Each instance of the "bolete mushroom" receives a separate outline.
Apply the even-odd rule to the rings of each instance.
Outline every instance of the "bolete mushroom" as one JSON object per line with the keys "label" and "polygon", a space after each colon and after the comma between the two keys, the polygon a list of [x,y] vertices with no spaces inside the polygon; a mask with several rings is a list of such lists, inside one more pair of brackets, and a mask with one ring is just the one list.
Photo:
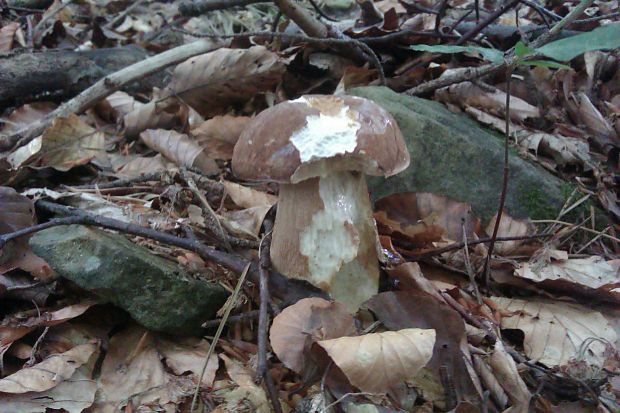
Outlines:
{"label": "bolete mushroom", "polygon": [[245,180],[280,182],[279,202],[273,231],[271,258],[274,268],[288,277],[306,280],[346,304],[349,310],[354,311],[366,300],[378,292],[379,273],[376,244],[376,229],[364,174],[390,176],[404,170],[409,164],[409,155],[401,133],[393,117],[385,110],[370,100],[353,96],[307,95],[295,100],[280,103],[262,112],[250,121],[235,146],[232,162],[234,175]]}

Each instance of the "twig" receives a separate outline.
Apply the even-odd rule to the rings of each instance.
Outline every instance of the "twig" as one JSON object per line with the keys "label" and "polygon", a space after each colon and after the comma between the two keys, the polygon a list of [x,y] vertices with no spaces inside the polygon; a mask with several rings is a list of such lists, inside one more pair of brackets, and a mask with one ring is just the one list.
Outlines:
{"label": "twig", "polygon": [[[202,258],[213,262],[236,273],[241,273],[249,261],[235,255],[224,252],[203,244],[193,239],[183,238],[148,228],[114,219],[91,214],[79,209],[65,206],[47,201],[40,200],[35,203],[38,208],[53,214],[65,215],[65,218],[56,218],[46,223],[31,227],[15,232],[0,235],[0,243],[42,230],[52,226],[78,224],[105,228],[158,241],[169,245],[173,245],[196,253]],[[269,277],[270,289],[273,295],[284,301],[283,305],[290,305],[302,298],[314,296],[329,298],[326,294],[317,288],[299,280],[290,280],[278,272],[272,271]],[[257,266],[252,264],[249,275],[255,284],[259,281]]]}
{"label": "twig", "polygon": [[120,22],[122,20],[128,15],[132,12],[138,7],[144,3],[149,1],[151,0],[134,0],[133,4],[130,5],[122,12],[116,17],[107,24],[105,26],[106,28],[113,29],[116,24]]}
{"label": "twig", "polygon": [[259,309],[258,344],[258,358],[255,381],[259,383],[267,374],[267,340],[269,321],[268,309],[270,300],[268,285],[268,273],[270,265],[270,253],[271,233],[273,226],[273,222],[270,218],[266,218],[264,224],[265,232],[259,248],[259,294],[260,298]]}
{"label": "twig", "polygon": [[[515,63],[516,59],[513,55],[501,63],[492,63],[474,68],[469,68],[456,70],[448,75],[429,81],[405,91],[406,94],[415,96],[427,94],[437,89],[457,83],[488,75],[499,71]],[[537,38],[529,47],[535,48],[539,47],[548,42],[561,32],[562,28],[574,21],[586,8],[590,6],[593,0],[582,0],[581,3],[551,29],[548,33]]]}
{"label": "twig", "polygon": [[[488,243],[491,241],[491,236],[486,238],[484,238],[473,240],[468,240],[465,242],[454,243],[447,246],[430,251],[418,254],[412,254],[405,251],[398,251],[404,256],[411,259],[418,260],[426,259],[435,256],[448,252],[454,251],[465,247],[466,246],[471,246],[479,244]],[[555,234],[541,233],[539,234],[535,234],[522,236],[500,237],[495,238],[495,242],[499,242],[521,240],[528,240],[551,237]],[[395,245],[398,245],[397,240]]]}
{"label": "twig", "polygon": [[216,48],[212,43],[199,40],[189,44],[180,46],[169,50],[126,67],[101,79],[75,97],[60,106],[52,112],[29,124],[12,135],[0,135],[0,151],[10,150],[14,146],[23,146],[42,133],[56,118],[67,116],[72,113],[79,113],[91,107],[102,99],[110,95],[129,83],[157,72],[169,66],[180,63],[194,56],[212,51]]}
{"label": "twig", "polygon": [[[55,16],[61,11],[76,0],[66,0],[66,2],[61,4],[56,8],[43,17],[35,27],[33,31],[35,36],[40,37],[40,31],[46,22]],[[35,43],[38,43],[38,39],[36,39]]]}
{"label": "twig", "polygon": [[492,23],[503,14],[514,7],[518,4],[520,0],[510,0],[508,3],[496,10],[479,23],[471,30],[463,35],[455,44],[460,45],[471,39],[479,33],[486,27]]}
{"label": "twig", "polygon": [[209,204],[207,200],[197,187],[192,178],[188,177],[184,177],[190,189],[200,202],[202,209],[206,216],[207,227],[212,231],[223,244],[225,248],[228,252],[232,252],[232,248],[228,234],[224,230],[217,216]]}
{"label": "twig", "polygon": [[287,39],[297,41],[317,44],[327,46],[337,46],[352,45],[358,47],[364,54],[369,62],[377,69],[381,86],[386,84],[385,74],[379,59],[375,52],[366,44],[356,39],[348,38],[349,37],[340,39],[331,37],[325,38],[310,37],[305,35],[285,34],[285,33],[266,31],[241,33],[225,35],[201,33],[194,33],[178,28],[172,28],[172,30],[198,38],[223,39],[233,38],[236,39],[247,39],[251,37],[257,37],[261,36]]}
{"label": "twig", "polygon": [[[251,320],[258,318],[259,314],[259,310],[253,310],[245,313],[240,314],[228,317],[230,318],[224,321],[228,324],[242,321]],[[223,319],[219,318],[221,319],[216,319],[207,321],[202,324],[202,328],[208,328],[217,327]]]}
{"label": "twig", "polygon": [[221,321],[209,347],[204,364],[200,373],[192,401],[191,405],[190,412],[194,412],[198,398],[202,380],[206,371],[209,360],[216,346],[222,332],[227,319],[228,318],[236,300],[247,275],[250,269],[250,262],[245,267],[239,278],[232,294],[225,303],[225,310]]}
{"label": "twig", "polygon": [[484,286],[489,288],[490,284],[490,275],[489,266],[498,232],[503,212],[508,188],[509,170],[509,151],[510,129],[510,102],[511,90],[510,90],[512,74],[514,67],[510,66],[507,73],[506,78],[505,126],[504,159],[503,170],[502,187],[498,209],[496,215],[496,219],[488,249],[483,271]]}

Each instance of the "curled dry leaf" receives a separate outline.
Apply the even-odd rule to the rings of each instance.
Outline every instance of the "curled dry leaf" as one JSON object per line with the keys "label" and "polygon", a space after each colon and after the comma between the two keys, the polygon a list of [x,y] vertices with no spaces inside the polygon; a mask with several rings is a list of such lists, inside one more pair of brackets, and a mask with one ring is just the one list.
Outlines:
{"label": "curled dry leaf", "polygon": [[[169,378],[160,359],[160,356],[154,345],[151,333],[137,326],[132,326],[114,335],[110,340],[108,351],[103,362],[98,382],[99,389],[97,398],[92,411],[115,412],[121,410],[127,403],[129,399],[151,390],[165,386]],[[154,399],[163,404],[168,400]]]}
{"label": "curled dry leaf", "polygon": [[55,119],[51,126],[45,130],[42,136],[36,138],[26,145],[18,149],[7,158],[14,168],[26,165],[33,167],[51,167],[60,171],[67,171],[73,167],[86,164],[96,156],[105,156],[105,139],[104,134],[91,127],[74,114],[68,116]]}
{"label": "curled dry leaf", "polygon": [[419,247],[428,247],[430,243],[446,238],[455,241],[460,241],[463,237],[463,225],[468,238],[473,238],[480,229],[480,222],[474,215],[469,204],[458,202],[443,196],[427,193],[420,193],[406,192],[389,195],[376,201],[374,214],[380,233],[390,235],[394,238],[403,239]]}
{"label": "curled dry leaf", "polygon": [[141,139],[148,147],[159,152],[165,157],[179,166],[188,168],[193,167],[198,169],[208,175],[216,174],[220,171],[214,160],[208,157],[203,148],[199,146],[186,135],[170,130],[159,129],[155,130],[146,130],[140,134]]}
{"label": "curled dry leaf", "polygon": [[272,90],[280,80],[285,69],[285,61],[276,54],[261,46],[255,46],[248,49],[234,49],[222,48],[215,51],[194,57],[180,64],[175,68],[171,82],[167,87],[171,94],[177,96],[196,110],[203,116],[208,117],[223,113],[229,105],[239,102],[245,102],[250,98],[263,92]]}
{"label": "curled dry leaf", "polygon": [[227,194],[238,207],[245,208],[250,208],[260,206],[271,206],[277,202],[277,197],[239,184],[228,181],[222,181]]}
{"label": "curled dry leaf", "polygon": [[39,392],[51,389],[63,381],[69,379],[79,367],[88,362],[91,357],[98,349],[99,345],[95,343],[88,343],[76,347],[64,353],[51,355],[41,362],[32,367],[25,368],[5,378],[0,380],[0,392],[14,394],[18,393]]}
{"label": "curled dry leaf", "polygon": [[0,133],[9,135],[16,132],[48,114],[54,110],[57,106],[57,105],[50,102],[36,102],[34,103],[24,105],[12,111],[10,115],[2,120],[3,125],[0,129]]}
{"label": "curled dry leaf", "polygon": [[219,214],[222,225],[229,231],[235,235],[245,238],[250,238],[257,240],[260,233],[260,230],[265,217],[271,208],[271,206],[258,206],[236,211],[224,211]]}
{"label": "curled dry leaf", "polygon": [[615,344],[618,337],[608,321],[601,313],[579,305],[560,302],[556,303],[534,300],[529,301],[499,297],[491,298],[502,313],[507,314],[501,318],[501,329],[518,329],[524,332],[524,351],[529,358],[550,366],[560,366],[565,365],[572,359],[580,358],[591,365],[602,366],[607,358],[609,348]]}
{"label": "curled dry leaf", "polygon": [[159,154],[153,157],[129,156],[110,156],[112,167],[115,172],[115,176],[120,179],[125,179],[137,177],[144,174],[155,173],[153,172],[169,171],[175,169],[175,166]]}
{"label": "curled dry leaf", "polygon": [[306,365],[309,350],[313,342],[350,335],[357,334],[353,318],[346,310],[345,306],[341,303],[328,301],[321,298],[312,297],[300,300],[295,304],[284,309],[279,315],[275,317],[270,332],[270,340],[272,348],[280,360],[289,368],[299,373],[303,372]]}
{"label": "curled dry leaf", "polygon": [[512,411],[522,413],[526,413],[530,412],[529,403],[532,396],[523,380],[520,376],[515,362],[505,349],[501,341],[497,341],[495,345],[490,361],[491,366],[497,379],[508,395],[512,403]]}
{"label": "curled dry leaf", "polygon": [[30,392],[18,394],[2,394],[2,407],[3,411],[12,412],[45,413],[51,411],[65,411],[69,413],[80,413],[85,409],[91,406],[94,400],[97,389],[96,383],[88,377],[81,373],[81,370],[77,370],[72,377],[61,382],[53,388],[43,392]]}
{"label": "curled dry leaf", "polygon": [[238,411],[239,406],[247,406],[249,403],[250,411],[261,413],[269,413],[273,410],[262,387],[256,385],[254,381],[254,373],[249,369],[245,367],[238,362],[229,358],[224,354],[220,355],[226,366],[226,371],[230,377],[239,387],[230,391],[225,392],[223,395],[226,401],[226,411],[231,412]]}
{"label": "curled dry leaf", "polygon": [[[156,341],[156,348],[164,359],[164,363],[177,375],[181,376],[187,373],[191,373],[193,381],[197,383],[200,376],[203,365],[210,346],[209,342],[203,339],[196,339],[190,338],[174,341],[161,338]],[[204,375],[201,383],[201,387],[210,387],[213,383],[216,372],[219,367],[219,360],[216,354],[212,354],[210,358]]]}
{"label": "curled dry leaf", "polygon": [[[532,223],[528,220],[519,220],[514,218],[503,212],[498,230],[497,237],[519,237],[533,234],[535,229]],[[515,240],[513,241],[507,241],[497,242],[494,247],[494,253],[501,255],[507,255],[516,252],[520,246],[524,244],[527,240]],[[497,220],[497,213],[491,219],[485,230],[487,234],[491,235]]]}
{"label": "curled dry leaf", "polygon": [[522,134],[518,139],[519,144],[527,149],[550,157],[559,165],[588,165],[591,161],[589,144],[585,141],[580,139],[557,135],[539,132]]}
{"label": "curled dry leaf", "polygon": [[0,52],[7,52],[13,48],[14,38],[16,33],[20,28],[20,24],[16,22],[12,22],[3,26],[0,30]]}
{"label": "curled dry leaf", "polygon": [[216,116],[200,124],[191,130],[191,134],[196,140],[200,147],[204,148],[211,158],[229,161],[232,159],[233,151],[235,145],[241,133],[250,119],[250,117],[225,115],[223,116]]}
{"label": "curled dry leaf", "polygon": [[515,275],[536,282],[542,282],[546,284],[564,290],[569,290],[574,293],[579,294],[584,292],[607,300],[620,301],[620,274],[618,261],[607,261],[601,257],[594,256],[583,259],[570,259],[559,261],[552,261],[543,265],[538,265],[530,263],[522,263],[515,270]]}
{"label": "curled dry leaf", "polygon": [[[424,380],[416,381],[416,385],[423,388],[428,397],[438,403],[444,402],[445,392],[442,388],[441,380],[442,374],[447,374],[452,378],[451,383],[456,392],[466,398],[475,399],[481,397],[482,391],[477,376],[467,361],[469,357],[469,351],[466,338],[465,325],[460,314],[436,298],[436,294],[432,294],[413,289],[405,291],[379,293],[364,304],[387,329],[394,330],[400,330],[409,328],[430,329],[436,331],[436,349],[426,368],[430,373]],[[415,275],[417,268],[408,262],[398,267],[397,272],[411,272]],[[424,290],[432,288],[425,285]],[[423,278],[421,274],[417,275]]]}
{"label": "curled dry leaf", "polygon": [[435,342],[435,330],[409,329],[370,334],[354,337],[344,337],[317,342],[347,377],[352,384],[364,392],[380,393],[388,391],[391,386],[414,377],[418,371],[426,365],[433,354],[433,349]]}
{"label": "curled dry leaf", "polygon": [[160,128],[165,129],[171,128],[180,125],[184,110],[183,105],[174,98],[169,98],[161,100],[159,97],[160,92],[155,89],[153,99],[151,102],[145,104],[139,103],[134,104],[134,108],[123,116],[123,129],[125,136],[132,137],[138,136],[142,132],[148,129],[156,129]]}
{"label": "curled dry leaf", "polygon": [[[458,105],[463,108],[470,106],[490,113],[496,116],[503,116],[505,112],[506,94],[496,88],[493,92],[489,92],[470,82],[462,82],[437,90],[434,95],[442,102],[451,103]],[[510,116],[511,120],[521,122],[528,118],[540,118],[540,112],[538,108],[515,96],[511,96],[510,101]]]}
{"label": "curled dry leaf", "polygon": [[[35,224],[34,205],[30,199],[17,193],[13,188],[0,186],[0,234],[5,234],[26,228]],[[41,279],[49,277],[53,272],[47,263],[32,252],[28,245],[28,235],[18,239],[10,241],[4,246],[0,248],[0,274],[2,274],[16,268],[20,268],[28,272]]]}

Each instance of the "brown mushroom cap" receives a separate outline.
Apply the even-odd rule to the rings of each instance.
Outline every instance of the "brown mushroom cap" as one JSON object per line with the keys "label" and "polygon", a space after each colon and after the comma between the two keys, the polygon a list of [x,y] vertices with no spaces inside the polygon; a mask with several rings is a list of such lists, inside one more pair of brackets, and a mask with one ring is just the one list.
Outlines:
{"label": "brown mushroom cap", "polygon": [[232,170],[240,179],[272,181],[283,183],[296,183],[306,179],[342,170],[361,171],[369,175],[391,176],[405,169],[409,164],[409,155],[401,133],[393,117],[385,110],[370,100],[354,96],[306,95],[296,100],[283,102],[262,112],[250,121],[235,146],[232,162]]}

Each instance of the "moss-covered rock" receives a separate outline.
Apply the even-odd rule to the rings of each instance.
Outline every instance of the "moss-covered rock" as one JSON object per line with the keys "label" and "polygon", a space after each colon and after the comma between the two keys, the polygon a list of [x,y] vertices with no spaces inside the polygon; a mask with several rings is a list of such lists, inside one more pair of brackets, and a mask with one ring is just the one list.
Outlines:
{"label": "moss-covered rock", "polygon": [[55,227],[39,232],[30,239],[30,245],[35,253],[46,260],[51,267],[60,275],[76,283],[81,287],[94,293],[104,301],[109,302],[127,311],[137,322],[152,330],[178,334],[190,334],[199,333],[201,323],[208,319],[212,318],[227,298],[227,293],[221,286],[192,279],[185,274],[173,263],[150,253],[146,248],[136,245],[122,236],[83,226],[72,225]]}
{"label": "moss-covered rock", "polygon": [[[408,169],[390,178],[374,177],[369,179],[369,188],[374,199],[396,192],[414,191],[436,193],[471,204],[475,213],[486,221],[496,213],[502,186],[504,147],[503,139],[481,127],[474,121],[463,115],[453,113],[439,103],[396,93],[386,87],[363,87],[353,89],[348,93],[371,99],[389,111],[396,119],[404,135],[411,157],[411,164]],[[510,172],[506,205],[506,211],[515,218],[554,219],[572,190],[571,186],[537,165],[511,153],[509,163]]]}

